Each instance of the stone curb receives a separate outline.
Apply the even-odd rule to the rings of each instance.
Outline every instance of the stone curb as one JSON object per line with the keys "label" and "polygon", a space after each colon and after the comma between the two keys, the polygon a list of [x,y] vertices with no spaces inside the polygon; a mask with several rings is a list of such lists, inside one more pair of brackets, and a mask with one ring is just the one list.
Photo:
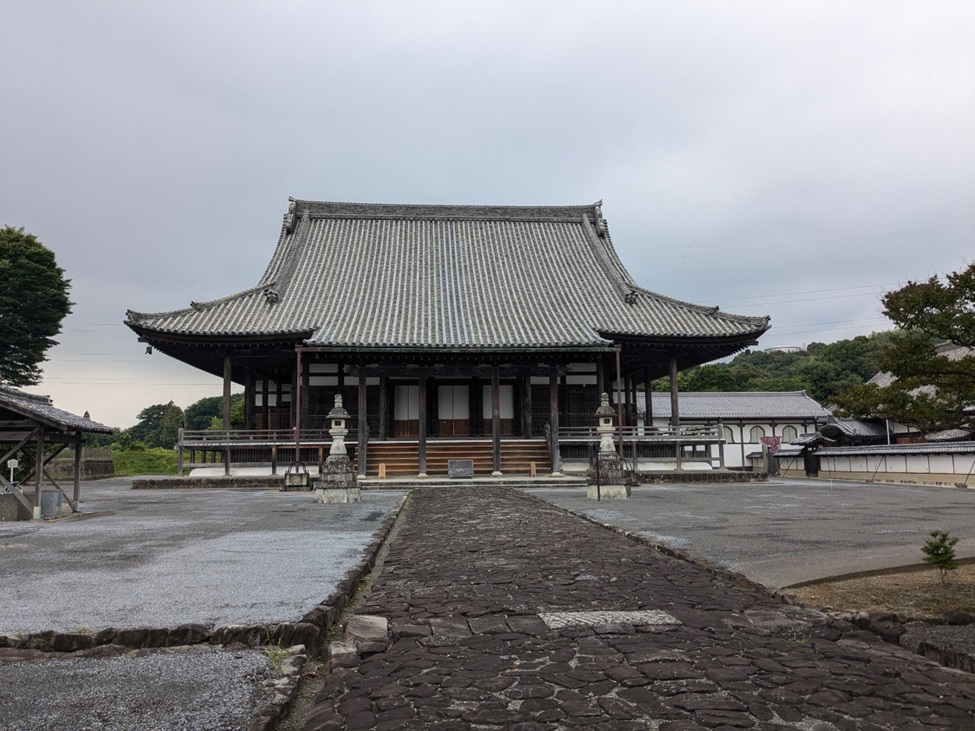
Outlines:
{"label": "stone curb", "polygon": [[363,552],[363,558],[345,574],[329,597],[315,606],[298,621],[264,625],[225,625],[211,628],[198,624],[186,624],[171,628],[104,629],[96,633],[46,631],[33,633],[0,635],[0,660],[5,656],[11,661],[36,660],[53,653],[64,655],[71,653],[76,657],[112,657],[135,651],[190,646],[206,644],[227,646],[238,645],[254,649],[261,647],[278,649],[289,654],[278,669],[282,676],[273,682],[275,696],[271,702],[255,710],[248,731],[271,731],[291,708],[303,665],[309,655],[319,655],[324,639],[334,626],[344,607],[354,596],[362,580],[373,569],[379,550],[388,537],[406,502],[405,496],[384,520]]}
{"label": "stone curb", "polygon": [[609,530],[661,553],[697,566],[717,577],[729,580],[739,586],[765,595],[782,604],[816,610],[836,620],[845,621],[878,636],[886,642],[898,645],[949,668],[975,673],[975,654],[954,648],[949,644],[930,639],[921,633],[909,631],[911,624],[916,628],[920,624],[939,626],[931,621],[918,622],[916,617],[899,617],[895,614],[885,612],[855,613],[828,612],[799,600],[795,595],[779,591],[773,591],[738,572],[731,571],[688,556],[679,551],[659,544],[643,536],[597,520],[529,494],[532,499],[538,500],[595,525]]}
{"label": "stone curb", "polygon": [[706,470],[698,472],[670,473],[666,472],[638,472],[636,476],[637,483],[641,485],[664,484],[709,483],[763,483],[769,481],[769,473],[761,472]]}

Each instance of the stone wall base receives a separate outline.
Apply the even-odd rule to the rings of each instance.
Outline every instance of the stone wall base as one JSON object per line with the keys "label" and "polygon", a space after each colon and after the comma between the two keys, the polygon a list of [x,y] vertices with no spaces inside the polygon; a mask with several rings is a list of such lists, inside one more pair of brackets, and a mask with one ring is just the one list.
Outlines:
{"label": "stone wall base", "polygon": [[316,503],[352,503],[361,501],[361,493],[360,488],[356,487],[348,488],[325,488],[317,487],[315,490],[315,499]]}
{"label": "stone wall base", "polygon": [[629,485],[615,484],[609,485],[602,485],[598,487],[595,485],[588,485],[587,496],[590,499],[625,499],[631,497],[631,489]]}
{"label": "stone wall base", "polygon": [[641,472],[636,474],[637,481],[641,484],[705,483],[732,483],[767,482],[768,474],[764,472],[755,472],[711,470],[699,471],[701,472],[687,471],[659,472]]}

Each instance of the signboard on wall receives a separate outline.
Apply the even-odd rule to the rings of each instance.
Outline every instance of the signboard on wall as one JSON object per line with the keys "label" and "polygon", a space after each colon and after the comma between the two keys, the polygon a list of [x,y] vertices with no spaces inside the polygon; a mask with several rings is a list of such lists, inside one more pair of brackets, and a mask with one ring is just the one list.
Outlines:
{"label": "signboard on wall", "polygon": [[767,447],[770,453],[775,454],[778,450],[781,442],[781,438],[776,436],[764,436],[760,438],[760,443]]}

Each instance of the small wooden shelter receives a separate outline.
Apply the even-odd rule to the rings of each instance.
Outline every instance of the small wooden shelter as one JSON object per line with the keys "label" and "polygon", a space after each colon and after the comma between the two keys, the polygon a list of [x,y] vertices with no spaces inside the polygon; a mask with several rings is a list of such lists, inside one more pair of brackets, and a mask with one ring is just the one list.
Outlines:
{"label": "small wooden shelter", "polygon": [[[0,480],[0,486],[6,492],[12,493],[27,514],[36,519],[41,518],[41,503],[45,478],[55,490],[67,499],[72,511],[77,512],[79,507],[82,444],[85,432],[112,433],[112,428],[54,407],[49,397],[30,394],[17,389],[0,386]],[[75,457],[72,498],[68,498],[63,489],[49,473],[45,467],[67,447],[73,447]],[[16,460],[19,468],[25,468],[26,472],[18,484],[11,483],[8,460]],[[33,493],[26,489],[33,484]]]}

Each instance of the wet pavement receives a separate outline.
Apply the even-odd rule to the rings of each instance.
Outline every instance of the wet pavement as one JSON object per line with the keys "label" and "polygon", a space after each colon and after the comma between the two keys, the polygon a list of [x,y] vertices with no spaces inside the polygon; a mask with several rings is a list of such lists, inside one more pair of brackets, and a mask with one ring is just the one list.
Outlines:
{"label": "wet pavement", "polygon": [[673,484],[634,488],[631,500],[588,500],[583,490],[533,489],[535,495],[600,522],[640,535],[648,540],[710,564],[741,573],[771,589],[832,576],[922,563],[921,547],[932,530],[948,530],[961,539],[955,549],[960,558],[975,556],[975,538],[970,527],[975,523],[975,490],[922,486],[778,479],[765,483],[723,484]]}
{"label": "wet pavement", "polygon": [[423,488],[413,492],[379,575],[358,615],[379,617],[370,624],[383,630],[359,638],[354,648],[335,646],[330,672],[306,720],[306,731],[373,729],[513,729],[517,731],[574,728],[611,729],[807,729],[811,731],[871,729],[975,728],[975,676],[934,664],[849,623],[815,611],[777,604],[765,594],[661,553],[526,494],[505,488],[453,488]]}
{"label": "wet pavement", "polygon": [[104,628],[171,627],[187,623],[208,625],[269,623],[296,620],[333,591],[336,584],[357,562],[385,517],[398,508],[404,492],[369,492],[361,503],[320,505],[309,492],[214,489],[178,490],[131,490],[132,477],[83,484],[81,515],[67,514],[61,520],[0,523],[0,634],[45,631],[97,631]]}

